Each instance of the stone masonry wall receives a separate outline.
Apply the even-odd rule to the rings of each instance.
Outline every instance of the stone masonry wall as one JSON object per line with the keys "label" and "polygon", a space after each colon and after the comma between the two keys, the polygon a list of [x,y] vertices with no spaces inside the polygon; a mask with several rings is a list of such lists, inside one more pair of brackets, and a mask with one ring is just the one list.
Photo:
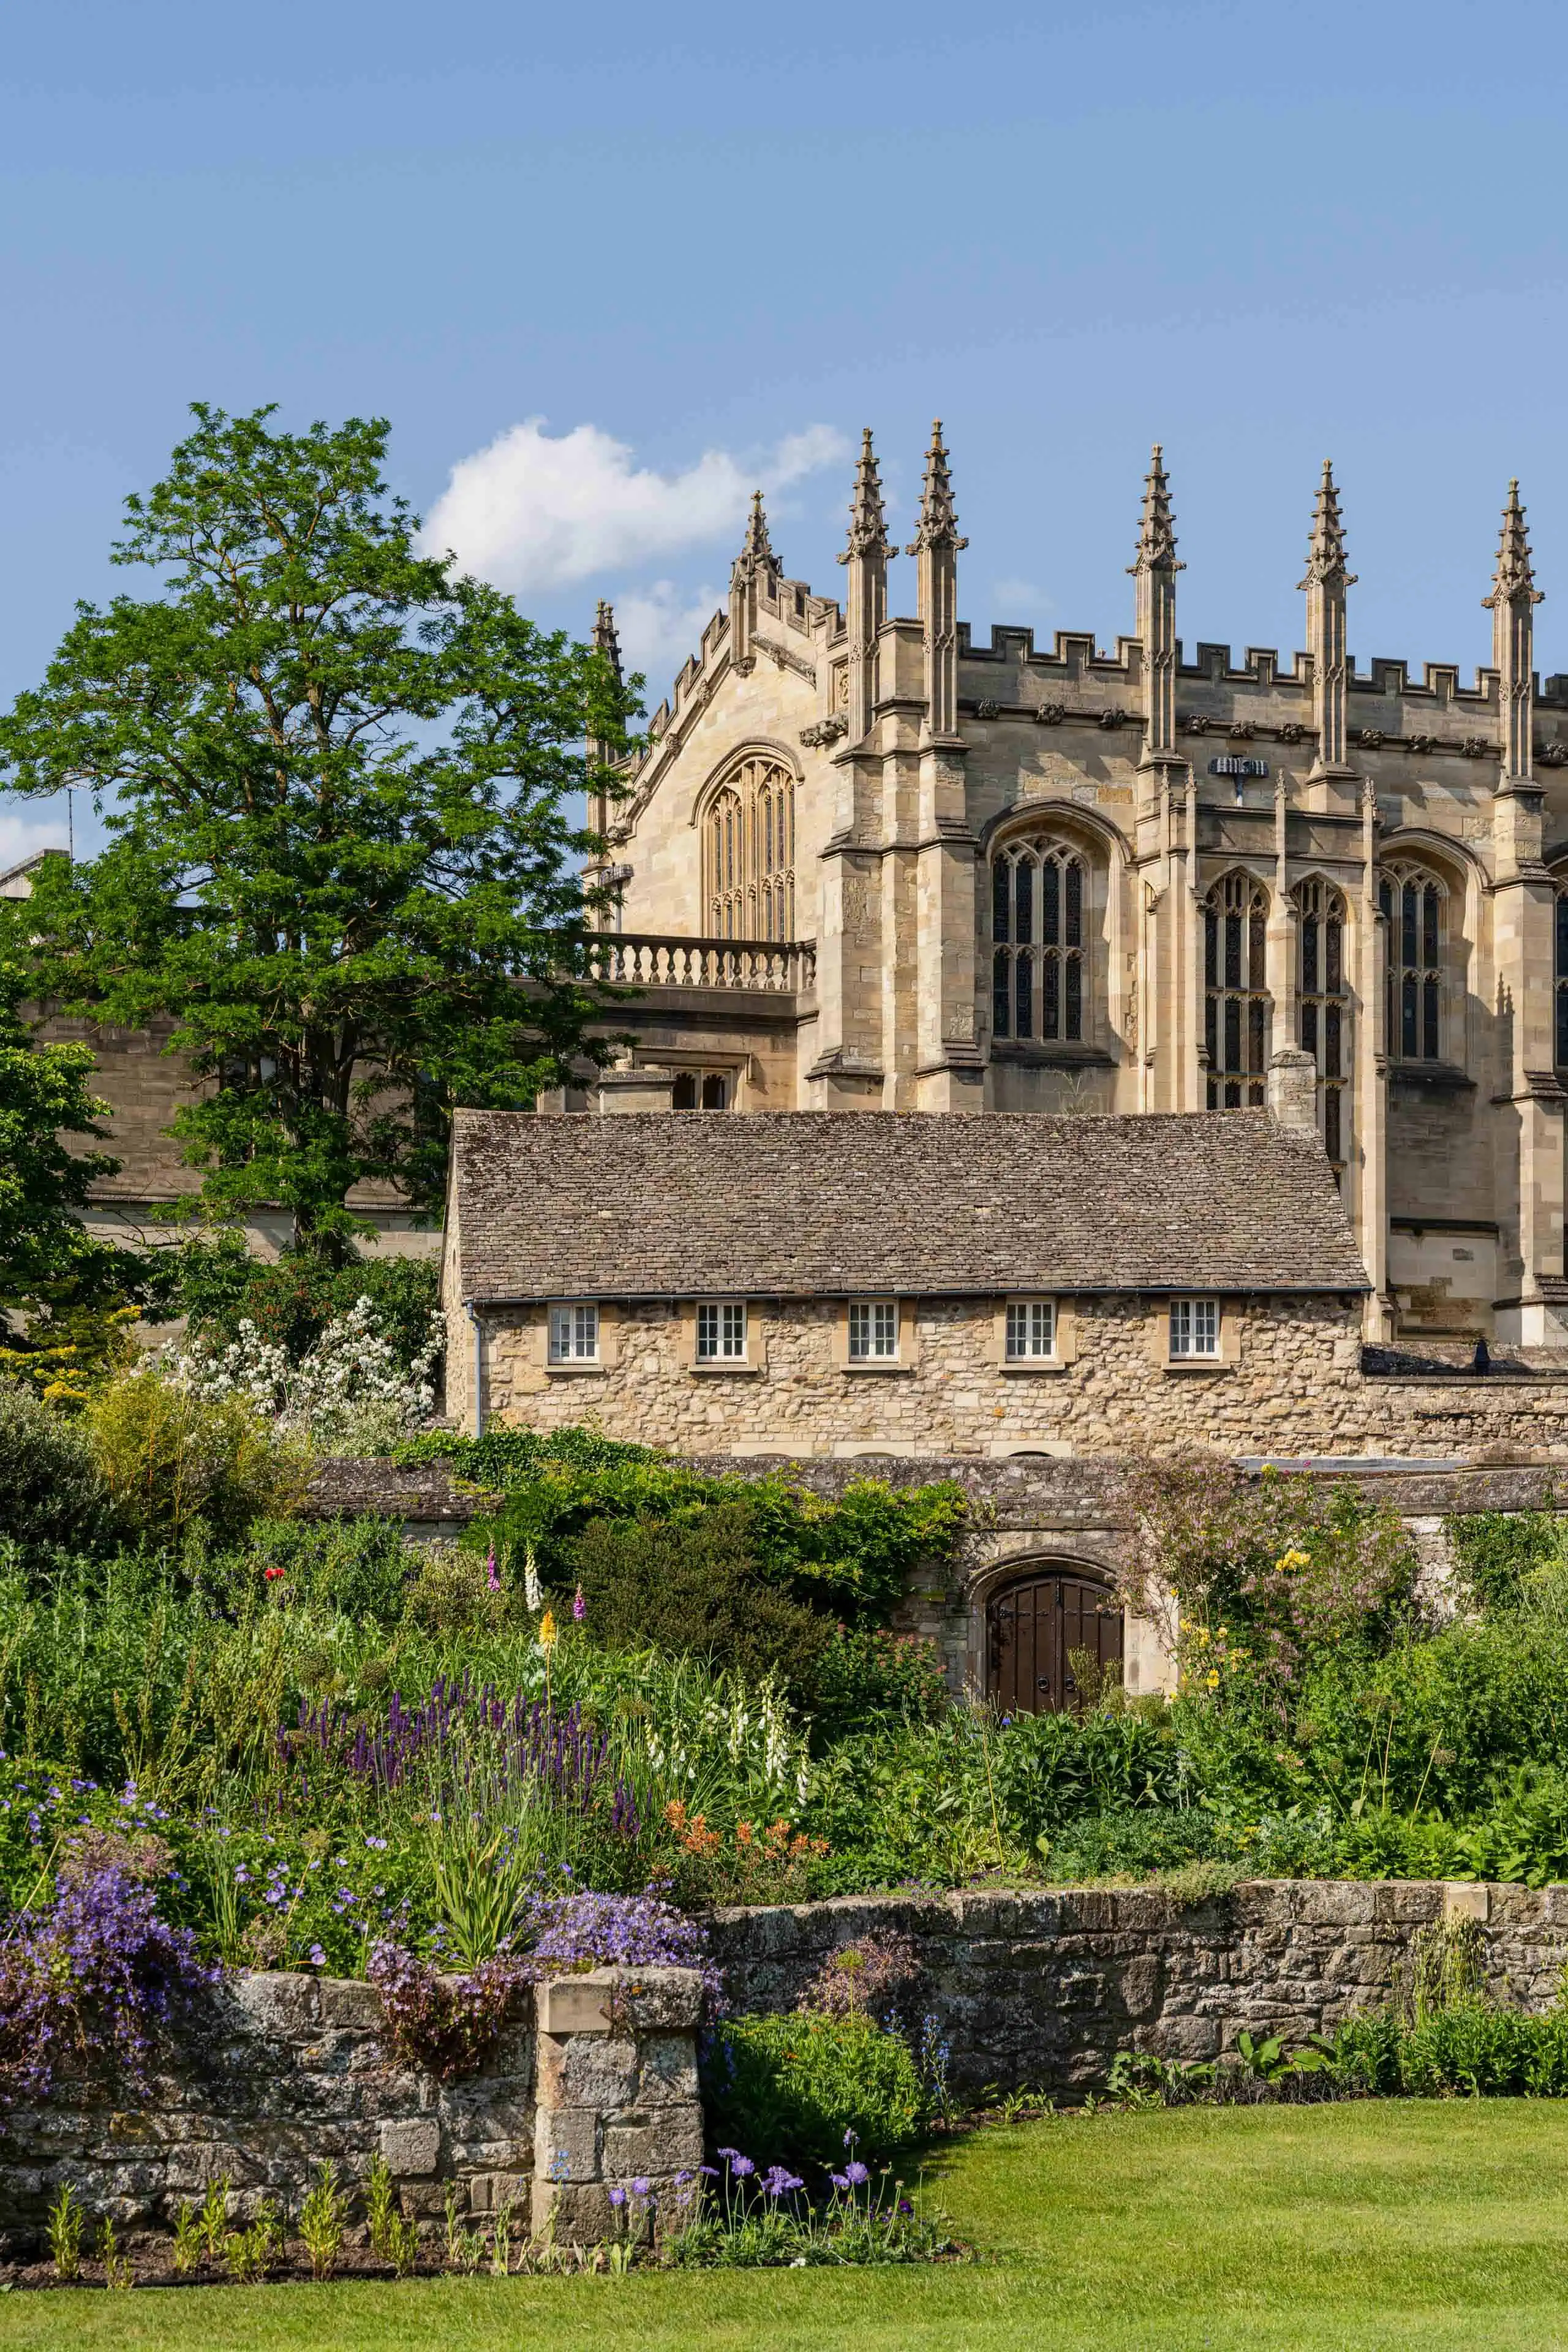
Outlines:
{"label": "stone masonry wall", "polygon": [[149,2101],[122,2105],[89,2084],[63,2081],[47,2104],[10,2109],[0,2120],[0,2245],[8,2255],[33,2251],[58,2188],[70,2183],[90,2216],[111,2218],[123,2233],[171,2228],[181,2202],[199,2203],[211,2183],[228,2176],[230,2216],[248,2219],[265,2196],[295,2211],[322,2160],[333,2161],[341,2182],[362,2182],[377,2155],[391,2168],[406,2216],[434,2227],[454,2182],[464,2216],[487,2218],[506,2200],[538,2231],[552,2212],[561,2242],[596,2240],[606,2232],[609,2183],[646,2175],[658,2186],[701,2158],[694,2040],[701,1979],[689,1969],[595,1970],[521,1993],[515,2013],[481,2070],[447,2084],[395,2060],[381,2039],[379,1996],[363,1982],[258,1971],[229,1979],[205,2014],[182,2030]]}
{"label": "stone masonry wall", "polygon": [[872,1929],[895,1930],[915,1939],[924,1969],[917,1998],[951,2044],[953,2086],[971,2096],[990,2084],[1074,2094],[1098,2085],[1118,2049],[1133,2047],[1179,2060],[1206,2060],[1232,2048],[1243,2028],[1298,2042],[1383,1999],[1420,1928],[1447,1918],[1475,1918],[1482,1930],[1489,1987],[1499,1997],[1537,2011],[1551,2002],[1568,1948],[1568,1887],[1258,1880],[1194,1906],[1158,1888],[847,1898],[809,1906],[721,1913],[714,1939],[735,2010],[788,2011],[830,1952]]}
{"label": "stone masonry wall", "polygon": [[[1073,1301],[1073,1360],[1053,1370],[1004,1369],[998,1360],[994,1299],[921,1300],[904,1305],[906,1363],[896,1369],[845,1367],[838,1302],[752,1302],[750,1312],[751,1367],[693,1367],[689,1360],[689,1313],[666,1301],[605,1310],[602,1367],[548,1367],[542,1309],[493,1310],[485,1317],[486,1419],[548,1430],[594,1419],[616,1436],[698,1454],[769,1452],[801,1459],[864,1454],[984,1457],[1026,1450],[1079,1457],[1132,1456],[1201,1446],[1226,1454],[1391,1454],[1431,1457],[1497,1449],[1529,1454],[1568,1446],[1568,1377],[1420,1380],[1363,1372],[1357,1307],[1331,1297],[1269,1297],[1226,1303],[1228,1360],[1215,1367],[1170,1369],[1156,1360],[1157,1305],[1133,1297]],[[458,1317],[448,1367],[447,1408],[459,1427],[472,1426],[472,1337]]]}

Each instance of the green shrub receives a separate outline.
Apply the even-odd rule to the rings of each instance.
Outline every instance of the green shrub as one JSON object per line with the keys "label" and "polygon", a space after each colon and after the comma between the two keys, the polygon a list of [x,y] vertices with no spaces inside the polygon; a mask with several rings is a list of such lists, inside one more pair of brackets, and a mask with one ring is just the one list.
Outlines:
{"label": "green shrub", "polygon": [[815,1693],[816,1735],[820,1743],[842,1730],[861,1730],[873,1721],[931,1721],[951,1699],[938,1644],[926,1637],[873,1627],[839,1624],[823,1654]]}
{"label": "green shrub", "polygon": [[1457,1515],[1447,1523],[1454,1558],[1473,1596],[1485,1609],[1493,1610],[1516,1606],[1528,1576],[1560,1556],[1562,1519],[1549,1510],[1514,1514],[1489,1513]]}
{"label": "green shrub", "polygon": [[209,1399],[148,1367],[129,1374],[95,1394],[82,1417],[93,1454],[121,1518],[135,1537],[176,1541],[198,1520],[219,1541],[233,1540],[258,1517],[289,1512],[303,1496],[307,1459],[301,1446],[281,1436],[238,1394]]}
{"label": "green shrub", "polygon": [[1156,1873],[1178,1872],[1213,1859],[1226,1851],[1212,1816],[1200,1808],[1172,1809],[1156,1805],[1144,1808],[1115,1808],[1074,1818],[1036,1849],[1039,1862],[1052,1882],[1066,1885],[1109,1877],[1142,1878]]}
{"label": "green shrub", "polygon": [[1157,1722],[1124,1708],[1107,1707],[1079,1716],[1065,1713],[1022,1715],[1006,1724],[992,1747],[991,1773],[999,1815],[1017,1843],[1028,1849],[1079,1816],[1115,1810],[1169,1807],[1183,1796],[1184,1761],[1174,1731],[1163,1711]]}
{"label": "green shrub", "polygon": [[761,1579],[750,1549],[750,1528],[744,1510],[728,1503],[710,1509],[693,1525],[597,1520],[589,1526],[570,1549],[570,1570],[582,1588],[595,1641],[610,1650],[653,1647],[671,1655],[686,1654],[754,1684],[772,1675],[799,1701],[810,1702],[834,1632],[828,1621]]}
{"label": "green shrub", "polygon": [[368,1298],[405,1369],[426,1345],[432,1316],[439,1306],[439,1269],[431,1261],[404,1257],[358,1258],[337,1267],[307,1252],[285,1252],[273,1263],[252,1259],[241,1236],[228,1233],[213,1241],[189,1241],[180,1252],[172,1300],[186,1314],[191,1330],[220,1344],[234,1340],[242,1319],[253,1322],[264,1341],[282,1347],[295,1362],[310,1351],[329,1324],[347,1314],[360,1298]]}
{"label": "green shrub", "polygon": [[724,2021],[713,2031],[704,2054],[704,2093],[714,2134],[727,2138],[759,2163],[842,2165],[850,2146],[867,2161],[893,2158],[918,2139],[927,2116],[925,2096],[914,2059],[903,2036],[861,2015],[832,2016],[810,2012],[782,2016],[743,2016]]}
{"label": "green shrub", "polygon": [[404,1610],[405,1621],[426,1633],[437,1635],[480,1629],[493,1633],[527,1623],[522,1591],[516,1584],[495,1590],[489,1585],[485,1562],[475,1552],[440,1544],[420,1553],[415,1575],[406,1589]]}
{"label": "green shrub", "polygon": [[493,1542],[499,1557],[515,1558],[531,1549],[545,1582],[573,1584],[572,1544],[595,1519],[695,1526],[723,1507],[743,1529],[743,1547],[759,1578],[823,1612],[881,1623],[903,1594],[916,1562],[949,1559],[963,1525],[965,1499],[956,1485],[940,1484],[897,1493],[879,1481],[854,1480],[837,1501],[824,1501],[783,1477],[710,1476],[630,1447],[616,1447],[591,1432],[574,1430],[546,1440],[526,1432],[508,1432],[465,1442],[438,1432],[406,1443],[394,1455],[400,1464],[445,1458],[458,1475],[499,1485],[504,1499],[496,1516],[473,1525],[466,1540],[482,1552]]}
{"label": "green shrub", "polygon": [[589,1472],[631,1463],[650,1463],[659,1458],[647,1446],[612,1440],[587,1427],[569,1427],[551,1433],[522,1429],[494,1429],[479,1439],[445,1430],[424,1432],[397,1446],[392,1458],[397,1466],[415,1466],[436,1460],[446,1463],[454,1477],[497,1493],[532,1479],[545,1464],[561,1464]]}
{"label": "green shrub", "polygon": [[248,1529],[244,1550],[207,1567],[202,1580],[210,1589],[221,1590],[226,1572],[238,1583],[251,1585],[269,1569],[279,1570],[289,1600],[359,1622],[391,1628],[402,1619],[408,1596],[424,1564],[423,1555],[405,1541],[398,1521],[369,1516],[317,1522],[288,1518],[265,1518]]}
{"label": "green shrub", "polygon": [[0,1536],[28,1549],[68,1549],[93,1545],[108,1536],[114,1515],[108,1486],[82,1424],[48,1406],[22,1384],[0,1379]]}

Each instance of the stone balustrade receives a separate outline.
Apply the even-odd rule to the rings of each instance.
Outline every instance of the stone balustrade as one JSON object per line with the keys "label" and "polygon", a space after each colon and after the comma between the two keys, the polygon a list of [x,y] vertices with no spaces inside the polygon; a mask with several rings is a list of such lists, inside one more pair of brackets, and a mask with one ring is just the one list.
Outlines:
{"label": "stone balustrade", "polygon": [[644,989],[691,988],[759,992],[801,996],[813,994],[816,985],[815,941],[773,941],[611,932],[596,935],[590,944],[590,966],[595,977],[605,982]]}

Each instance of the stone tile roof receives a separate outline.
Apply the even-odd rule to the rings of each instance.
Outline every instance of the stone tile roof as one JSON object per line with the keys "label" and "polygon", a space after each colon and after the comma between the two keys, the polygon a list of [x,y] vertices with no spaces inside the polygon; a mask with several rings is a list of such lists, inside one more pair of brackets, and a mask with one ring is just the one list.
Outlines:
{"label": "stone tile roof", "polygon": [[740,1294],[761,1297],[1186,1289],[1362,1292],[1369,1286],[1321,1149],[1258,1112],[1125,1117],[880,1113],[650,1114],[554,1118],[468,1109],[455,1118],[452,1179],[459,1297],[510,1302],[583,1295],[616,1298]]}

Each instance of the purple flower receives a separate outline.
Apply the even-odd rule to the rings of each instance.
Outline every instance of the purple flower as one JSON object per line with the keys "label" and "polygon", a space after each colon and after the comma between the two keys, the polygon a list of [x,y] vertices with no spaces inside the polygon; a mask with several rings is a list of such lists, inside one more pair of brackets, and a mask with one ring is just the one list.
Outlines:
{"label": "purple flower", "polygon": [[608,2200],[611,2206],[617,2210],[624,2206],[626,2200],[626,2192],[624,2188],[614,2186],[608,2190]]}
{"label": "purple flower", "polygon": [[498,1592],[502,1588],[498,1571],[493,1540],[489,1549],[486,1564],[487,1584],[489,1591]]}
{"label": "purple flower", "polygon": [[851,2148],[858,2143],[858,2135],[850,2127],[847,2127],[844,2134],[844,2145]]}
{"label": "purple flower", "polygon": [[857,2159],[849,2162],[846,2167],[845,2177],[847,2183],[853,2186],[861,2186],[869,2179],[869,2171],[865,2163]]}
{"label": "purple flower", "polygon": [[311,1946],[309,1956],[310,1964],[318,1968],[324,1968],[327,1964],[327,1957],[320,1944],[316,1943]]}
{"label": "purple flower", "polygon": [[730,2168],[734,2176],[742,2178],[754,2174],[756,2168],[753,2160],[737,2153],[731,2153],[730,2160]]}
{"label": "purple flower", "polygon": [[572,1606],[572,1613],[574,1622],[580,1623],[585,1619],[586,1612],[585,1601],[580,1583],[575,1591]]}
{"label": "purple flower", "polygon": [[633,2195],[645,2199],[651,2194],[651,2180],[647,2177],[638,2177],[633,2180],[631,2187]]}
{"label": "purple flower", "polygon": [[850,2184],[847,2174],[833,2172],[829,2176],[833,2187],[839,2191],[845,2191],[849,2188]]}
{"label": "purple flower", "polygon": [[775,2200],[782,2195],[795,2191],[804,2186],[802,2179],[790,2173],[783,2165],[775,2164],[763,2178],[761,2184],[769,2198]]}

